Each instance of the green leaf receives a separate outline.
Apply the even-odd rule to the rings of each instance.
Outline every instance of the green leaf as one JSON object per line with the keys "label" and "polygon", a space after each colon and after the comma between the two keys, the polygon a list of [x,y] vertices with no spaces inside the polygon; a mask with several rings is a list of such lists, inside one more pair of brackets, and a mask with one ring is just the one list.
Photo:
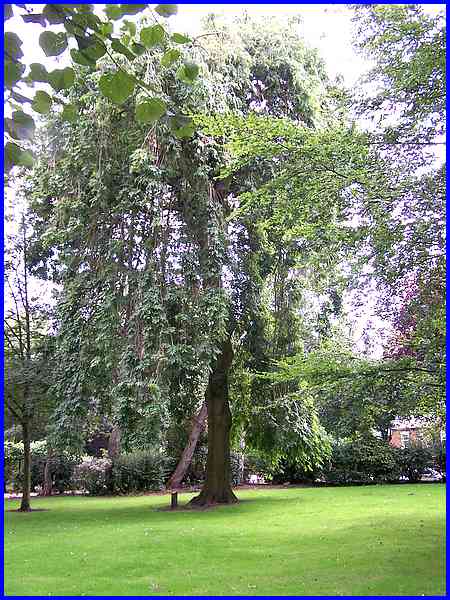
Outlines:
{"label": "green leaf", "polygon": [[176,76],[182,81],[187,84],[192,84],[198,75],[199,73],[199,68],[196,64],[187,62],[178,69]]}
{"label": "green leaf", "polygon": [[188,62],[184,64],[184,70],[186,75],[189,79],[193,81],[198,76],[199,72],[199,66],[194,63],[188,63]]}
{"label": "green leaf", "polygon": [[12,5],[10,4],[4,4],[4,21],[6,21],[10,18],[14,16],[13,14]]}
{"label": "green leaf", "polygon": [[188,117],[180,115],[176,115],[169,120],[170,128],[176,137],[181,138],[186,138],[191,137],[195,130],[195,125],[192,119]]}
{"label": "green leaf", "polygon": [[102,94],[116,104],[121,105],[132,95],[135,85],[134,80],[124,72],[120,71],[113,74],[106,74],[102,75],[99,81],[99,86]]}
{"label": "green leaf", "polygon": [[136,105],[136,118],[139,122],[144,123],[150,123],[156,121],[165,114],[167,110],[167,106],[165,102],[158,98],[153,98]]}
{"label": "green leaf", "polygon": [[16,139],[27,139],[29,140],[33,138],[35,130],[35,124],[34,120],[31,116],[27,114],[22,111],[14,111],[12,114],[12,125],[10,135]]}
{"label": "green leaf", "polygon": [[79,13],[92,13],[94,10],[94,4],[77,4],[79,5],[74,5],[75,10]]}
{"label": "green leaf", "polygon": [[51,71],[48,75],[48,80],[50,84],[55,91],[60,91],[64,89],[70,88],[73,84],[75,80],[75,73],[73,69],[67,66],[65,69]]}
{"label": "green leaf", "polygon": [[136,33],[136,24],[130,21],[126,20],[124,20],[120,31],[127,32],[133,37]]}
{"label": "green leaf", "polygon": [[47,114],[50,110],[52,104],[52,100],[51,96],[44,91],[37,91],[35,95],[31,107],[37,112],[43,114]]}
{"label": "green leaf", "polygon": [[85,33],[83,28],[71,21],[67,21],[64,25],[67,33],[76,37],[77,36],[82,37]]}
{"label": "green leaf", "polygon": [[191,42],[191,39],[188,37],[182,34],[178,33],[174,33],[171,38],[175,43],[181,44],[185,44]]}
{"label": "green leaf", "polygon": [[46,56],[58,56],[64,52],[67,47],[67,38],[66,34],[62,32],[56,34],[50,31],[46,31],[40,34],[39,40],[39,44],[43,50]]}
{"label": "green leaf", "polygon": [[115,20],[113,21],[120,19],[123,15],[123,13],[120,5],[107,5],[104,11],[108,19]]}
{"label": "green leaf", "polygon": [[52,4],[46,4],[42,12],[49,24],[60,24],[64,23],[66,15],[62,5]]}
{"label": "green leaf", "polygon": [[181,138],[188,138],[192,137],[192,136],[195,131],[195,127],[194,123],[190,123],[185,125],[178,129],[174,130],[173,134],[174,133],[176,137]]}
{"label": "green leaf", "polygon": [[83,15],[87,25],[87,27],[91,28],[93,31],[98,32],[100,27],[101,27],[102,23],[98,16],[94,14],[88,13],[84,15]]}
{"label": "green leaf", "polygon": [[44,65],[37,63],[32,63],[30,66],[30,72],[28,76],[32,81],[43,82],[48,82],[48,73]]}
{"label": "green leaf", "polygon": [[121,54],[125,56],[131,61],[135,59],[136,57],[131,51],[118,40],[114,39],[111,44],[112,49]]}
{"label": "green leaf", "polygon": [[160,4],[162,5],[157,5],[154,10],[161,16],[167,18],[173,15],[176,15],[178,11],[178,7],[177,5],[169,4]]}
{"label": "green leaf", "polygon": [[180,58],[181,54],[177,49],[169,49],[163,56],[161,60],[161,65],[165,67],[169,67],[170,66],[174,63]]}
{"label": "green leaf", "polygon": [[121,6],[122,14],[125,15],[134,15],[144,10],[149,5],[145,4],[122,4]]}
{"label": "green leaf", "polygon": [[96,37],[92,35],[86,35],[88,36],[75,34],[75,38],[77,42],[78,48],[79,50],[83,50],[93,45],[97,42]]}
{"label": "green leaf", "polygon": [[15,60],[19,59],[23,57],[23,53],[21,49],[22,41],[16,33],[10,32],[4,32],[4,49],[5,53],[10,59]]}
{"label": "green leaf", "polygon": [[110,36],[112,34],[113,30],[113,24],[109,22],[105,23],[101,23],[101,25],[99,25],[98,32],[102,37],[106,38]]}
{"label": "green leaf", "polygon": [[75,49],[71,49],[70,51],[71,57],[73,61],[74,62],[81,65],[91,67],[95,67],[96,61],[87,57],[84,53],[80,51]]}
{"label": "green leaf", "polygon": [[84,49],[79,51],[89,60],[96,61],[105,55],[107,49],[104,43],[99,41],[95,41]]}
{"label": "green leaf", "polygon": [[13,166],[33,167],[34,160],[30,152],[24,150],[14,143],[8,141],[4,148],[4,168],[5,172],[9,172]]}
{"label": "green leaf", "polygon": [[160,25],[155,25],[151,27],[143,28],[140,33],[140,40],[145,47],[149,48],[160,44],[164,41],[165,33],[164,28]]}
{"label": "green leaf", "polygon": [[21,79],[22,75],[25,70],[25,66],[21,63],[11,61],[6,59],[4,62],[4,86],[7,88],[11,88]]}
{"label": "green leaf", "polygon": [[69,122],[73,122],[77,120],[78,116],[78,110],[76,106],[74,105],[65,105],[62,112],[62,119]]}
{"label": "green leaf", "polygon": [[132,43],[131,48],[134,53],[138,56],[142,55],[146,50],[145,46],[142,45],[138,43]]}

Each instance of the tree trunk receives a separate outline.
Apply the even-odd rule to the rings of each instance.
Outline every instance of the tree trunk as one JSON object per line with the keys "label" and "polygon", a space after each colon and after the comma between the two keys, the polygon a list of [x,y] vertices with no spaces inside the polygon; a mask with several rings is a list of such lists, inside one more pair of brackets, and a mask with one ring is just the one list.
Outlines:
{"label": "tree trunk", "polygon": [[166,484],[166,488],[170,489],[179,487],[191,463],[194,452],[199,438],[204,428],[206,416],[207,416],[207,400],[205,399],[199,412],[194,418],[192,422],[192,425],[187,444],[184,449],[179,461],[174,472]]}
{"label": "tree trunk", "polygon": [[219,503],[233,503],[238,501],[231,488],[230,475],[230,442],[231,416],[228,397],[228,374],[233,358],[232,342],[228,337],[222,345],[221,353],[216,360],[209,378],[209,382],[206,394],[208,421],[208,449],[206,481],[200,495],[192,499],[190,503],[195,506],[206,506]]}
{"label": "tree trunk", "polygon": [[120,430],[118,426],[114,426],[112,430],[108,442],[108,454],[111,459],[116,458],[120,453]]}
{"label": "tree trunk", "polygon": [[30,501],[31,481],[31,446],[29,424],[24,422],[22,425],[23,436],[24,454],[23,476],[22,499],[19,511],[23,512],[27,512],[31,511]]}
{"label": "tree trunk", "polygon": [[51,454],[49,453],[47,457],[44,469],[43,495],[44,496],[52,496],[53,483],[50,468]]}

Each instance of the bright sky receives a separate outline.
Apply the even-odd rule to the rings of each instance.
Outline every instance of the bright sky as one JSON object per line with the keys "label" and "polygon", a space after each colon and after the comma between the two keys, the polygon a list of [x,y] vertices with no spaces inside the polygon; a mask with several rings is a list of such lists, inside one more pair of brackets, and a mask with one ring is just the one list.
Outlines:
{"label": "bright sky", "polygon": [[[352,11],[343,4],[179,4],[178,15],[170,18],[170,22],[175,30],[195,34],[199,32],[201,18],[210,13],[223,14],[232,16],[246,12],[251,16],[284,16],[302,15],[303,23],[299,25],[299,33],[312,47],[317,48],[327,65],[329,74],[333,77],[341,73],[347,86],[353,86],[362,73],[370,68],[370,64],[354,52],[351,42],[352,25],[351,20]],[[24,53],[29,63],[40,61],[54,68],[63,61],[67,61],[67,52],[62,59],[46,58],[38,44],[38,37],[42,30],[39,26],[23,23],[22,18],[18,16],[6,21],[6,29],[17,32],[23,41]],[[446,9],[444,4],[421,4],[422,8],[431,15]],[[95,11],[101,14],[103,5],[98,4]],[[36,4],[35,12],[45,5]],[[59,26],[53,26],[53,30],[61,30]]]}
{"label": "bright sky", "polygon": [[[317,48],[327,67],[329,75],[333,78],[338,75],[342,75],[345,85],[350,88],[354,86],[361,75],[370,69],[371,64],[361,56],[356,54],[351,43],[352,35],[351,10],[343,4],[179,4],[179,14],[170,19],[173,30],[189,33],[193,36],[199,32],[201,18],[210,13],[223,14],[232,16],[247,12],[249,16],[281,17],[301,15],[303,21],[298,27],[299,34],[312,48]],[[57,68],[68,62],[67,52],[60,58],[46,58],[38,43],[38,37],[42,30],[39,26],[24,23],[19,15],[5,22],[7,31],[16,31],[23,41],[23,50],[27,63],[42,62],[50,69]],[[355,321],[354,339],[359,341],[368,321],[371,318],[376,327],[384,328],[385,324],[371,315],[373,311],[374,298],[367,303],[363,316]],[[421,4],[426,13],[434,14],[445,9],[444,4]],[[374,344],[375,354],[381,355],[381,345]],[[103,5],[96,5],[96,13],[101,14]],[[44,5],[35,4],[35,12]],[[58,31],[61,27],[55,26],[50,29]],[[358,347],[362,348],[364,344],[357,342]],[[353,312],[348,304],[348,309]]]}

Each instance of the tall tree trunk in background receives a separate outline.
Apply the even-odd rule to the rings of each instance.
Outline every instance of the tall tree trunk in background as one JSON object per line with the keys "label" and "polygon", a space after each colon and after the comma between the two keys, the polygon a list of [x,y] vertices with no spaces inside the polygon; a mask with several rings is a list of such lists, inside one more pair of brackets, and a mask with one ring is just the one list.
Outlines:
{"label": "tall tree trunk in background", "polygon": [[108,454],[111,459],[116,458],[120,453],[120,430],[118,426],[114,426],[111,432],[108,442]]}
{"label": "tall tree trunk in background", "polygon": [[53,489],[53,483],[51,473],[51,461],[52,457],[50,451],[47,456],[45,465],[44,470],[43,495],[44,496],[51,496]]}
{"label": "tall tree trunk in background", "polygon": [[190,503],[195,506],[205,506],[220,503],[233,503],[238,501],[231,488],[230,465],[230,441],[231,417],[228,394],[228,375],[233,359],[233,352],[230,338],[226,338],[222,345],[221,352],[214,363],[209,379],[207,391],[208,433],[208,449],[206,481],[199,496],[192,499]]}
{"label": "tall tree trunk in background", "polygon": [[[207,415],[207,400],[205,399],[199,412],[192,421],[192,425],[188,440],[183,452],[174,472],[166,484],[166,489],[176,488],[180,486],[185,475],[191,463],[194,452],[199,438],[204,428],[205,422]],[[206,393],[208,395],[208,387]]]}
{"label": "tall tree trunk in background", "polygon": [[27,512],[31,511],[30,501],[31,483],[31,444],[29,424],[25,421],[22,425],[24,452],[23,478],[22,489],[22,499],[19,511],[23,512]]}

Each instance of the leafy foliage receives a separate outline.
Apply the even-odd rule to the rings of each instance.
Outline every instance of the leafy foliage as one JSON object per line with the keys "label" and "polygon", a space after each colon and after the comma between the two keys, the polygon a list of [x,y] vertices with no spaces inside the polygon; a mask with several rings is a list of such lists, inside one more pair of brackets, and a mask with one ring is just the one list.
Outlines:
{"label": "leafy foliage", "polygon": [[[104,70],[100,59],[106,55],[115,65],[114,72],[101,75],[98,88],[102,94],[116,104],[121,105],[131,96],[136,85],[146,94],[156,92],[163,95],[163,90],[155,89],[143,75],[136,76],[132,62],[149,48],[159,46],[166,52],[158,65],[159,70],[167,69],[183,55],[181,50],[170,47],[172,43],[194,45],[193,41],[181,34],[175,34],[175,40],[171,38],[165,24],[159,23],[150,27],[141,26],[139,34],[135,23],[123,18],[128,15],[135,15],[141,12],[149,13],[158,21],[158,15],[165,19],[177,13],[177,5],[157,5],[153,10],[147,5],[107,5],[102,19],[94,11],[94,5],[48,4],[43,7],[42,12],[33,12],[34,5],[8,5],[3,17],[6,22],[19,10],[25,12],[21,15],[24,22],[44,28],[56,25],[64,29],[58,32],[46,30],[39,35],[39,44],[46,57],[61,57],[75,41],[78,48],[70,47],[70,55],[74,63],[88,69],[92,72]],[[62,118],[68,121],[73,121],[73,110],[61,95],[49,95],[43,91],[32,101],[20,93],[23,85],[33,86],[36,81],[48,83],[56,93],[73,87],[75,80],[74,70],[70,67],[54,70],[48,74],[43,64],[33,63],[28,71],[23,60],[22,41],[16,33],[7,31],[4,35],[5,53],[4,69],[8,103],[14,107],[31,101],[31,108],[41,114],[47,113],[51,105],[63,105]],[[8,145],[9,160],[5,163],[5,169],[8,173],[14,165],[30,167],[33,160],[25,160],[26,147],[17,145],[18,150],[14,152]],[[186,61],[180,68],[180,79],[191,85],[199,73],[198,65]],[[114,23],[121,20],[123,24],[120,38],[114,34]],[[27,119],[34,125],[34,118],[26,114]],[[28,140],[29,136],[21,136],[13,139]],[[175,114],[181,114],[180,107],[176,107]],[[44,101],[43,92],[48,96]],[[162,117],[162,112],[155,119]]]}
{"label": "leafy foliage", "polygon": [[75,467],[72,477],[74,488],[80,490],[87,492],[91,495],[108,495],[111,491],[111,461],[106,458],[85,457],[82,462]]}
{"label": "leafy foliage", "polygon": [[359,483],[375,483],[394,482],[398,480],[400,471],[396,458],[396,450],[383,441],[369,435],[348,441],[334,443],[329,468],[323,473],[327,482],[340,484]]}
{"label": "leafy foliage", "polygon": [[419,481],[425,470],[433,466],[432,454],[428,448],[424,447],[420,444],[415,444],[411,443],[403,448],[397,450],[400,469],[403,476],[407,477],[410,482],[415,482]]}
{"label": "leafy foliage", "polygon": [[158,491],[164,488],[164,485],[173,467],[173,462],[162,454],[151,454],[147,451],[141,451],[128,454],[124,454],[116,458],[112,463],[111,480],[111,484],[112,492],[116,494],[124,494],[137,492]]}
{"label": "leafy foliage", "polygon": [[444,12],[434,16],[426,15],[419,5],[390,6],[386,5],[355,5],[355,22],[357,26],[357,46],[376,62],[376,66],[366,75],[367,79],[379,83],[380,92],[372,99],[366,108],[379,110],[382,117],[394,107],[399,112],[400,128],[386,130],[386,135],[391,131],[395,141],[405,141],[413,135],[417,135],[423,139],[444,133],[445,123],[444,119],[446,90],[445,85],[445,44],[446,32]]}

